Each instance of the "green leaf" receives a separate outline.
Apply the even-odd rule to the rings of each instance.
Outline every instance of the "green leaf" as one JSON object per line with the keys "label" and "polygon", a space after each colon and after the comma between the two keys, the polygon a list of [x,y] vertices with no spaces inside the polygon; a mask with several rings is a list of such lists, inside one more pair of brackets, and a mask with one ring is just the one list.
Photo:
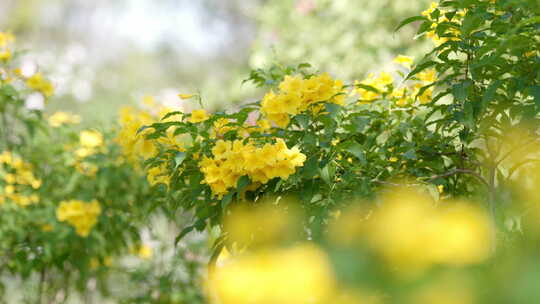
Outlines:
{"label": "green leaf", "polygon": [[487,104],[493,101],[496,91],[498,88],[502,83],[502,81],[501,80],[497,80],[489,85],[483,96],[482,101],[485,104]]}
{"label": "green leaf", "polygon": [[469,88],[472,84],[472,80],[466,80],[464,81],[454,85],[452,89],[452,93],[455,99],[459,102],[464,102],[467,98],[469,94]]}
{"label": "green leaf", "polygon": [[413,160],[417,159],[416,153],[414,149],[411,149],[409,150],[403,154],[404,157],[408,159]]}
{"label": "green leaf", "polygon": [[181,152],[177,152],[174,159],[175,163],[175,169],[176,169],[182,164],[186,157],[186,154],[187,153],[179,151]]}
{"label": "green leaf", "polygon": [[312,156],[314,157],[309,158],[306,162],[302,168],[303,174],[305,178],[310,179],[314,177],[317,173],[318,169],[318,159],[316,156]]}
{"label": "green leaf", "polygon": [[237,199],[240,200],[240,196],[242,192],[251,182],[248,176],[246,174],[238,179],[236,189],[237,187]]}
{"label": "green leaf", "polygon": [[163,120],[164,120],[172,116],[176,115],[180,115],[184,114],[180,111],[172,111],[174,112],[170,112],[165,115],[160,119]]}
{"label": "green leaf", "polygon": [[232,200],[233,197],[235,193],[235,191],[231,191],[226,195],[225,196],[221,201],[221,204],[222,210],[225,210],[228,205],[229,205]]}
{"label": "green leaf", "polygon": [[423,21],[428,21],[428,19],[426,17],[422,16],[412,16],[414,17],[410,17],[404,20],[398,25],[394,31],[395,32],[396,32],[402,28],[404,26],[413,22],[418,21],[425,20]]}
{"label": "green leaf", "polygon": [[349,142],[346,147],[345,150],[353,155],[360,160],[361,163],[364,164],[366,163],[366,159],[365,152],[363,146],[355,142]]}
{"label": "green leaf", "polygon": [[407,80],[414,76],[415,75],[432,66],[437,64],[439,63],[431,60],[429,61],[427,61],[415,67],[415,69],[410,72],[407,76],[405,80]]}
{"label": "green leaf", "polygon": [[174,241],[174,245],[177,246],[178,242],[190,232],[194,230],[196,226],[197,225],[191,225],[189,226],[184,228],[176,237]]}
{"label": "green leaf", "polygon": [[529,92],[530,95],[533,96],[535,104],[538,110],[539,108],[540,110],[540,87],[539,85],[535,85],[528,88]]}
{"label": "green leaf", "polygon": [[325,109],[330,113],[330,117],[334,119],[336,118],[339,113],[341,109],[341,106],[337,104],[331,103],[325,103]]}

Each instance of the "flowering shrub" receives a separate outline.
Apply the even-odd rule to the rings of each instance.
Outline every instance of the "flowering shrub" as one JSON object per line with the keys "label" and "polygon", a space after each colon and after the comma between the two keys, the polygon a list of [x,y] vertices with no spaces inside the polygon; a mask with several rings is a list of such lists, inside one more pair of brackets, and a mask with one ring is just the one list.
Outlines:
{"label": "flowering shrub", "polygon": [[[48,303],[59,294],[67,294],[71,289],[86,290],[88,279],[99,277],[104,277],[113,257],[128,252],[129,248],[138,246],[140,242],[139,230],[152,207],[150,187],[141,173],[129,163],[113,140],[116,133],[94,129],[77,129],[73,126],[81,122],[81,117],[65,112],[58,112],[46,118],[41,109],[54,93],[54,85],[41,73],[26,76],[20,73],[18,59],[19,53],[15,47],[13,35],[0,32],[0,49],[11,54],[0,60],[0,151],[0,275],[10,274],[30,282],[37,276],[40,288],[26,294],[28,301]],[[99,286],[104,291],[106,286]]]}

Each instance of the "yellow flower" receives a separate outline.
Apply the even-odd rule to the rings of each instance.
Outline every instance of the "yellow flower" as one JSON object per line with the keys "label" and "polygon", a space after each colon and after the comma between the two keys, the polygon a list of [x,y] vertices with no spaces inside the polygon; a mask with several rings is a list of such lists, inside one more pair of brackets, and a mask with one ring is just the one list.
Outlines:
{"label": "yellow flower", "polygon": [[285,304],[308,303],[328,303],[335,287],[335,280],[327,256],[318,248],[309,244],[283,249],[267,250],[241,256],[237,258],[228,260],[226,264],[216,269],[208,283],[209,291],[215,298],[213,303],[230,304]]}
{"label": "yellow flower", "polygon": [[80,123],[81,119],[80,115],[76,115],[66,112],[58,111],[60,112],[56,112],[48,118],[48,122],[50,126],[55,127],[59,127],[66,124],[76,124]]}
{"label": "yellow flower", "polygon": [[426,10],[421,13],[422,15],[431,19],[429,16],[437,9],[438,9],[439,4],[436,2],[431,2],[430,7]]}
{"label": "yellow flower", "polygon": [[179,97],[184,100],[192,98],[192,97],[196,95],[193,94],[178,94]]}
{"label": "yellow flower", "polygon": [[168,173],[167,167],[166,164],[162,164],[161,166],[155,167],[150,168],[147,172],[147,178],[148,182],[152,185],[161,184],[159,183],[164,184],[168,186],[170,182],[170,179],[167,173]]}
{"label": "yellow flower", "polygon": [[413,58],[408,56],[400,55],[399,55],[392,61],[403,66],[410,69],[413,63]]}
{"label": "yellow flower", "polygon": [[103,136],[100,132],[93,130],[86,130],[80,132],[80,143],[83,147],[90,148],[95,148],[99,147],[103,145]]}
{"label": "yellow flower", "polygon": [[257,126],[259,127],[261,131],[265,131],[271,129],[271,125],[269,121],[266,119],[261,119],[257,121]]}
{"label": "yellow flower", "polygon": [[146,245],[141,245],[138,251],[138,256],[143,259],[150,259],[153,255],[153,250],[150,246]]}
{"label": "yellow flower", "polygon": [[59,221],[63,222],[63,221],[67,222],[75,228],[78,235],[85,237],[90,233],[90,231],[97,222],[97,218],[101,212],[101,208],[99,204],[96,200],[88,203],[78,200],[70,200],[68,201],[62,201],[56,210],[56,216]]}
{"label": "yellow flower", "polygon": [[0,51],[0,61],[9,61],[11,59],[12,55],[10,50],[9,49],[5,49],[7,50]]}
{"label": "yellow flower", "polygon": [[419,73],[417,77],[421,80],[427,83],[432,83],[436,81],[437,79],[436,70],[434,69],[429,69]]}
{"label": "yellow flower", "polygon": [[205,121],[209,119],[210,118],[207,112],[203,109],[198,109],[200,110],[193,110],[191,114],[191,117],[189,121],[192,123],[197,123]]}
{"label": "yellow flower", "polygon": [[35,73],[35,74],[28,78],[26,82],[26,85],[30,88],[36,90],[40,92],[46,97],[51,97],[54,93],[54,88],[51,82],[45,79],[41,73]]}
{"label": "yellow flower", "polygon": [[14,42],[15,38],[11,33],[1,32],[0,33],[0,47],[5,47],[10,43]]}

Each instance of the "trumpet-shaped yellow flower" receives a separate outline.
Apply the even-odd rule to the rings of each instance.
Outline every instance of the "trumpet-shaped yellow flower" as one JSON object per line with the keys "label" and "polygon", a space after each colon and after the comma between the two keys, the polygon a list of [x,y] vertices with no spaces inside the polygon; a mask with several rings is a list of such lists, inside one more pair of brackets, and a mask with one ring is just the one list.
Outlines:
{"label": "trumpet-shaped yellow flower", "polygon": [[398,56],[392,61],[403,66],[410,69],[413,63],[414,62],[412,57],[401,55]]}
{"label": "trumpet-shaped yellow flower", "polygon": [[209,119],[210,117],[206,111],[207,110],[201,109],[197,110],[193,110],[189,121],[192,123],[197,123],[205,121]]}

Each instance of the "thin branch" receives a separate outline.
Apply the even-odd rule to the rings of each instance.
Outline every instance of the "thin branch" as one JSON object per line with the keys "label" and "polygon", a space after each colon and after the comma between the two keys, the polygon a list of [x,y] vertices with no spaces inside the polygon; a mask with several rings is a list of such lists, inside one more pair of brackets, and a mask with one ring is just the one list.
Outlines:
{"label": "thin branch", "polygon": [[471,175],[475,177],[483,183],[486,187],[490,188],[490,185],[481,175],[474,171],[469,169],[461,169],[457,168],[459,169],[454,169],[445,173],[438,175],[433,176],[428,179],[430,182],[436,179],[451,176],[457,174],[467,174]]}

